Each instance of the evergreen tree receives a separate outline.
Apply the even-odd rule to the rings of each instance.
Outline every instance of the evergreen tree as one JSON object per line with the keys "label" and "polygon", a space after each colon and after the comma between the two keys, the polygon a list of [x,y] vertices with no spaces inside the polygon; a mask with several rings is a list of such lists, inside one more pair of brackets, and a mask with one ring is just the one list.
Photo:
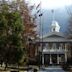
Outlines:
{"label": "evergreen tree", "polygon": [[[17,64],[21,63],[22,60],[21,59],[25,56],[26,58],[26,50],[24,49],[23,36],[24,26],[22,22],[21,16],[18,10],[10,11],[10,6],[7,4],[3,4],[1,5],[0,18],[0,55],[1,59],[0,57],[1,60],[0,61],[5,63],[7,67],[8,62],[10,64]],[[23,61],[24,63],[24,60]]]}
{"label": "evergreen tree", "polygon": [[[36,31],[34,31],[34,29],[36,26],[34,22],[32,16],[31,18],[30,12],[28,8],[28,7],[23,0],[20,2],[13,2],[9,4],[3,0],[2,4],[0,6],[0,61],[2,65],[2,62],[6,62],[5,63],[7,67],[7,64],[18,64],[18,65],[22,63],[22,64],[27,62],[28,60],[28,56],[29,52],[28,48],[31,48],[29,47],[28,38],[34,38],[35,40],[36,35]],[[18,1],[20,0],[16,0]]]}

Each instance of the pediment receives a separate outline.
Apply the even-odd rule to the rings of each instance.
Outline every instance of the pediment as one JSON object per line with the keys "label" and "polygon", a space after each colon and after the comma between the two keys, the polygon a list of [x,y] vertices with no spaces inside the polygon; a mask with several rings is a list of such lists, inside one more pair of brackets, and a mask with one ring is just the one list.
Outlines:
{"label": "pediment", "polygon": [[47,38],[65,38],[63,36],[57,35],[51,35],[49,36],[45,37]]}
{"label": "pediment", "polygon": [[64,33],[56,32],[52,32],[50,33],[45,37],[43,38],[65,38],[63,34]]}
{"label": "pediment", "polygon": [[60,32],[50,32],[52,33],[48,33],[45,37],[44,35],[43,40],[41,37],[40,40],[37,41],[41,42],[72,42],[72,41],[66,38],[66,36],[64,36],[64,34]]}

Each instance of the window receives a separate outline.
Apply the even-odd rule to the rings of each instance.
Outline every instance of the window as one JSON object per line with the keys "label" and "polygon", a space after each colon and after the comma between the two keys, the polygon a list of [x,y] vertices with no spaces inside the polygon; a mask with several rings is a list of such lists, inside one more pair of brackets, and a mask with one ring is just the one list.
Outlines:
{"label": "window", "polygon": [[55,31],[55,28],[53,28],[53,31]]}
{"label": "window", "polygon": [[53,43],[52,45],[52,49],[56,49],[56,43]]}
{"label": "window", "polygon": [[59,48],[61,51],[63,49],[63,45],[64,44],[60,43]]}

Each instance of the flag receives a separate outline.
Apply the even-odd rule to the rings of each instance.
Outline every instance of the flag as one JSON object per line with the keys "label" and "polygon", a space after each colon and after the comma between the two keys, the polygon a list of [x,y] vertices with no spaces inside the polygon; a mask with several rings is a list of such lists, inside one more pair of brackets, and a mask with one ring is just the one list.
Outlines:
{"label": "flag", "polygon": [[36,9],[38,9],[40,7],[41,3],[41,2],[37,5]]}
{"label": "flag", "polygon": [[44,14],[42,13],[38,15],[40,16],[38,17],[40,17]]}
{"label": "flag", "polygon": [[41,9],[40,9],[36,12],[39,13]]}

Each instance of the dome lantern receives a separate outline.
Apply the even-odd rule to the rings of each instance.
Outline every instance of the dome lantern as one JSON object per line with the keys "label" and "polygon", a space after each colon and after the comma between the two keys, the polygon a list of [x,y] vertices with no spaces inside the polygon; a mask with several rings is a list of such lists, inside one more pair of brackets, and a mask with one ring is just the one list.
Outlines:
{"label": "dome lantern", "polygon": [[59,32],[60,31],[60,27],[57,21],[52,21],[51,27],[51,31],[54,32]]}

